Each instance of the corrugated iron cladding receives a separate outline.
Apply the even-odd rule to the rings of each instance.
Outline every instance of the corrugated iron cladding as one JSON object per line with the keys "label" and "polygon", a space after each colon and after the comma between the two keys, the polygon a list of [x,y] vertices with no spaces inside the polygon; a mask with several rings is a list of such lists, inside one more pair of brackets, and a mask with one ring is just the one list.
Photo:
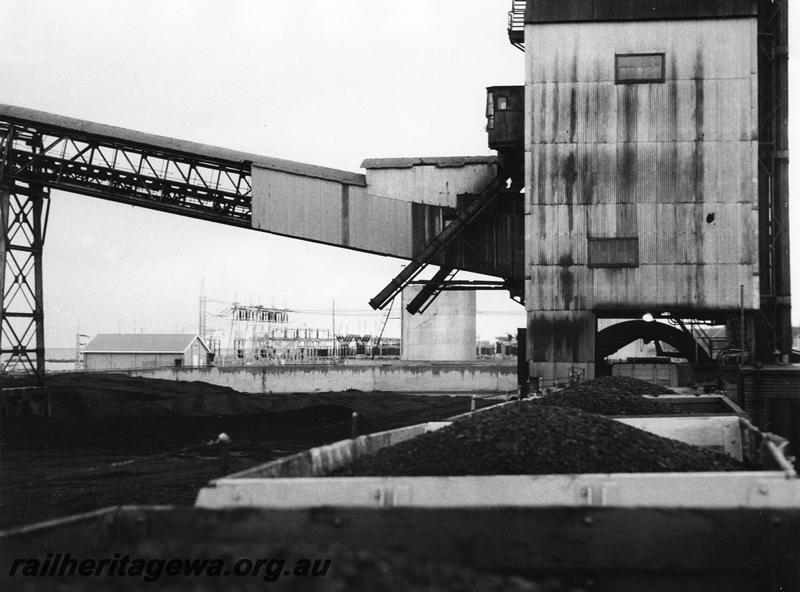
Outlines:
{"label": "corrugated iron cladding", "polygon": [[[738,307],[738,284],[746,285],[746,307],[758,307],[754,287],[757,283],[757,146],[756,19],[734,19],[685,22],[605,23],[529,25],[526,37],[529,109],[527,168],[528,189],[526,236],[530,281],[528,310],[639,309],[645,306],[730,309]],[[639,238],[638,268],[587,268],[587,238]],[[616,54],[657,52],[665,55],[665,83],[615,84]]]}
{"label": "corrugated iron cladding", "polygon": [[444,257],[440,259],[440,263],[457,269],[480,268],[493,271],[484,273],[510,279],[522,280],[524,272],[524,231],[523,198],[520,194],[507,194],[500,197],[493,207],[470,225],[454,244],[446,249]]}
{"label": "corrugated iron cladding", "polygon": [[[448,215],[452,215],[456,209],[373,195],[366,188],[253,167],[253,228],[292,237],[378,254],[410,259],[441,231]],[[521,280],[524,268],[522,197],[517,195],[500,201],[492,211],[471,226],[466,235],[458,238],[435,263],[442,263],[446,259],[454,267],[483,274]]]}
{"label": "corrugated iron cladding", "polygon": [[[598,309],[635,310],[657,309],[668,306],[689,310],[701,308],[712,309],[735,309],[738,305],[738,286],[742,284],[746,286],[748,302],[758,295],[749,267],[731,265],[709,266],[667,265],[643,265],[638,268],[602,268],[590,269],[584,266],[559,266],[531,266],[530,271],[530,288],[526,303],[530,310],[545,311]],[[726,299],[710,300],[709,294],[726,294]]]}
{"label": "corrugated iron cladding", "polygon": [[[528,313],[528,341],[527,346],[530,352],[530,360],[536,362],[573,363],[594,360],[595,319],[594,314],[580,311],[562,311],[556,312]],[[554,374],[554,376],[566,377],[567,373]]]}
{"label": "corrugated iron cladding", "polygon": [[410,204],[398,201],[367,196],[365,187],[348,186],[346,191],[340,183],[253,167],[253,227],[257,229],[328,244],[347,246],[355,249],[393,254],[407,258],[411,252],[411,233]]}
{"label": "corrugated iron cladding", "polygon": [[571,0],[528,0],[526,8],[525,23],[579,22],[618,21],[634,20],[720,18],[757,15],[757,0]]}

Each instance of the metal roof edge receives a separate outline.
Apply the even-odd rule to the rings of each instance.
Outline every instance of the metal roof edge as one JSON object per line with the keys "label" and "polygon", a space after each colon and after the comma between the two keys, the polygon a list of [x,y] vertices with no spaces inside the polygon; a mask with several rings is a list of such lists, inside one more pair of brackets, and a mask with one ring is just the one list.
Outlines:
{"label": "metal roof edge", "polygon": [[436,157],[409,157],[387,158],[368,158],[363,161],[360,166],[365,169],[378,169],[411,168],[415,166],[434,166],[438,168],[459,168],[471,164],[495,164],[497,161],[497,157],[493,155],[487,155],[483,156],[458,156]]}
{"label": "metal roof edge", "polygon": [[143,132],[12,105],[0,104],[0,118],[13,121],[89,135],[99,136],[116,143],[122,142],[150,149],[155,149],[172,153],[178,153],[196,158],[223,161],[237,168],[243,168],[252,165],[297,175],[308,176],[355,185],[366,186],[366,180],[363,174],[310,164],[281,159]]}
{"label": "metal roof edge", "polygon": [[758,15],[758,0],[729,0],[722,3],[715,0],[645,0],[631,3],[627,0],[559,0],[555,2],[544,2],[540,0],[527,0],[524,20],[525,24],[548,24],[578,22],[618,22],[652,20],[695,20],[729,18],[754,17]]}
{"label": "metal roof edge", "polygon": [[[192,346],[195,341],[198,339],[206,350],[211,351],[206,344],[197,333],[174,334],[170,333],[150,334],[125,334],[101,333],[96,335],[83,349],[83,353],[102,354],[185,354]],[[100,340],[103,346],[102,340],[109,338],[115,338],[119,341],[124,339],[135,338],[143,338],[145,337],[163,337],[184,338],[185,346],[181,349],[177,346],[183,344],[166,344],[171,346],[174,345],[174,349],[109,349],[108,345],[101,349],[96,346],[93,347],[94,342]],[[131,348],[131,343],[124,343],[123,347]],[[159,344],[161,348],[165,344]]]}
{"label": "metal roof edge", "polygon": [[183,350],[166,350],[162,351],[148,350],[90,350],[86,349],[82,350],[82,354],[183,354],[190,348],[188,347]]}
{"label": "metal roof edge", "polygon": [[296,175],[315,178],[364,187],[366,186],[366,178],[364,174],[347,171],[316,165],[268,157],[259,157],[251,162],[253,167]]}

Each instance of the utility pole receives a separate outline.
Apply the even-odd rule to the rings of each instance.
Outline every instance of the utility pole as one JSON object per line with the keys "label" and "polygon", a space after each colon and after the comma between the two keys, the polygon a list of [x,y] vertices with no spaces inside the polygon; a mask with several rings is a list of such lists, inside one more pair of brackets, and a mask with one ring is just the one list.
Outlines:
{"label": "utility pole", "polygon": [[335,297],[332,300],[332,354],[335,360],[336,356],[336,348],[337,340],[336,336],[335,313]]}
{"label": "utility pole", "polygon": [[373,353],[372,358],[375,359],[375,349],[377,349],[380,356],[380,350],[379,350],[382,338],[384,332],[393,308],[394,298],[391,303],[388,311],[385,317],[374,349],[373,348]]}
{"label": "utility pole", "polygon": [[206,322],[207,318],[207,301],[205,289],[205,283],[204,278],[201,281],[199,304],[199,320],[198,331],[200,338],[204,341],[206,340],[207,326]]}
{"label": "utility pole", "polygon": [[85,369],[84,367],[83,354],[82,348],[88,343],[82,340],[84,339],[88,339],[90,336],[80,333],[80,327],[78,322],[76,334],[75,359],[75,370],[81,370]]}

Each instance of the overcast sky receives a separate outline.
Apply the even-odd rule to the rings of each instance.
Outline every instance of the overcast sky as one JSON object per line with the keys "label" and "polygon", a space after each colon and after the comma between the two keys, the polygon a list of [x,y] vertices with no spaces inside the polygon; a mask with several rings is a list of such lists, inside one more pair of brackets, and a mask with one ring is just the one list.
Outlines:
{"label": "overcast sky", "polygon": [[[3,0],[0,6],[0,102],[250,152],[357,171],[365,157],[489,154],[484,127],[485,86],[524,83],[523,54],[509,44],[505,33],[508,0],[304,0],[171,0],[167,1]],[[335,297],[338,309],[368,309],[367,302],[401,269],[401,260],[357,253],[54,191],[45,254],[46,344],[51,347],[73,345],[77,326],[86,334],[144,329],[148,332],[197,331],[197,302],[202,278],[209,298],[306,309],[326,309]],[[488,339],[525,323],[523,311],[503,293],[480,293],[478,309],[518,311],[518,315],[486,316],[479,320],[478,335]],[[800,296],[800,220],[796,198],[793,207],[793,293]],[[371,331],[377,318],[352,317],[353,330]],[[798,106],[798,60],[792,62],[792,105]],[[790,122],[793,146],[798,143],[797,107]],[[791,187],[799,190],[798,161],[792,162]],[[793,32],[799,30],[797,10],[791,12]],[[800,319],[800,306],[795,306],[794,319]]]}

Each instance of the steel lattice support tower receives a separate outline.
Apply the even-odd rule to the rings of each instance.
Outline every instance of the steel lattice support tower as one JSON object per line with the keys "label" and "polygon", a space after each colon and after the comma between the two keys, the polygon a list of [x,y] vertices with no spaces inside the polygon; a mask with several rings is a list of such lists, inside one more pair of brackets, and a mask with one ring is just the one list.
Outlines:
{"label": "steel lattice support tower", "polygon": [[[24,142],[32,154],[42,149],[38,137],[18,138],[14,126],[3,129],[0,169],[0,288],[3,303],[0,309],[0,375],[3,379],[2,397],[4,409],[8,398],[16,398],[21,405],[31,405],[43,398],[45,366],[42,259],[49,206],[49,188],[41,184],[20,181],[5,174],[8,154],[16,142]],[[49,403],[46,409],[38,409],[39,412],[49,413]]]}

